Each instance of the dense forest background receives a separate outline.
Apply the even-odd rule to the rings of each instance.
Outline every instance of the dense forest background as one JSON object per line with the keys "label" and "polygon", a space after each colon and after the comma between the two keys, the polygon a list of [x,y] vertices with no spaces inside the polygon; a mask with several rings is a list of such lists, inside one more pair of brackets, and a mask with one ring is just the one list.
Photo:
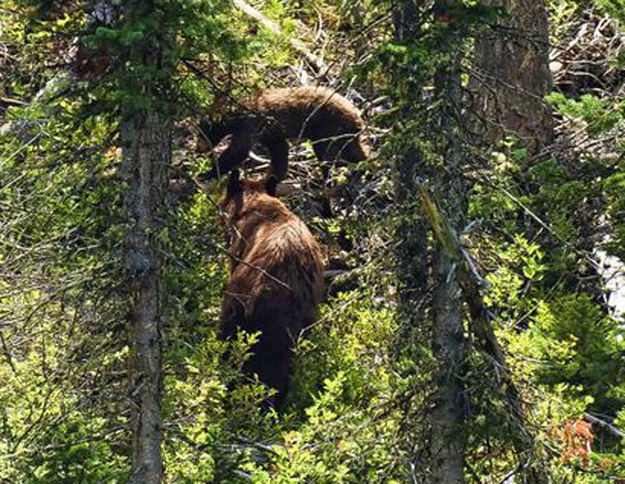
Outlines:
{"label": "dense forest background", "polygon": [[[625,245],[625,3],[621,0],[310,0],[197,0],[101,1],[3,0],[0,10],[0,484],[121,483],[483,483],[625,483],[624,249]],[[197,124],[203,115],[220,116],[261,87],[325,85],[350,99],[362,111],[373,153],[365,162],[333,166],[327,182],[308,142],[291,147],[289,175],[279,197],[306,222],[325,249],[327,292],[318,320],[299,340],[286,409],[278,413],[264,405],[269,389],[239,372],[256,336],[241,334],[234,343],[218,340],[219,307],[229,263],[219,205],[223,182],[198,183],[194,177],[211,167],[214,157],[196,153]],[[252,179],[267,172],[267,155],[259,145],[243,173]]]}

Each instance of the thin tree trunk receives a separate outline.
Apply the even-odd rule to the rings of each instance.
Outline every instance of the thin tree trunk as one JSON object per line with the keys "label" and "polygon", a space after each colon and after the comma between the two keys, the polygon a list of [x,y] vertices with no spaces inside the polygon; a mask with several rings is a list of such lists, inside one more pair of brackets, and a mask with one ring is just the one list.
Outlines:
{"label": "thin tree trunk", "polygon": [[132,307],[129,328],[131,353],[129,360],[131,407],[131,422],[133,431],[131,484],[157,484],[162,481],[163,469],[161,451],[162,430],[161,399],[163,380],[162,367],[161,254],[158,234],[167,179],[167,169],[170,164],[171,146],[169,135],[159,115],[151,112],[141,112],[130,117],[124,121],[121,130],[123,153],[122,169],[127,188],[125,203],[125,215],[130,225],[127,239],[126,256],[126,267]]}
{"label": "thin tree trunk", "polygon": [[[430,479],[431,484],[464,484],[464,466],[465,442],[459,431],[459,426],[464,422],[462,370],[466,356],[463,321],[463,297],[458,278],[456,263],[437,240],[435,244],[432,266],[433,282],[432,307],[433,316],[432,339],[433,355],[437,363],[434,378],[435,389],[434,404],[430,417],[431,425],[430,447],[432,458],[432,467]],[[463,54],[451,52],[455,59],[451,65],[439,68],[434,79],[436,98],[442,101],[440,129],[447,142],[443,148],[444,168],[433,175],[433,184],[443,209],[447,212],[448,220],[458,233],[466,217],[466,186],[462,177],[462,142],[457,135],[457,124],[460,114],[456,111],[461,104],[460,64]],[[450,0],[439,0],[435,5],[435,10],[445,11]]]}
{"label": "thin tree trunk", "polygon": [[[404,325],[399,341],[405,342],[406,336],[413,335],[424,318],[424,306],[427,300],[428,284],[428,257],[427,226],[418,204],[418,179],[425,176],[421,153],[417,147],[412,147],[397,155],[396,163],[395,196],[397,206],[401,219],[396,231],[396,270],[398,282],[399,310]],[[418,19],[419,12],[416,5],[409,0],[394,12],[394,35],[397,43],[408,43],[416,41],[419,32]],[[411,106],[406,104],[403,108],[407,118],[415,114],[410,113]],[[414,98],[419,98],[422,86],[415,86]]]}
{"label": "thin tree trunk", "polygon": [[432,456],[430,482],[434,484],[464,484],[463,472],[464,466],[464,444],[459,435],[459,425],[463,422],[462,387],[460,375],[465,353],[463,340],[462,295],[455,273],[454,263],[438,245],[433,263],[434,290],[432,307],[433,311],[433,329],[432,334],[433,354],[437,362],[437,369],[434,377],[435,391],[434,406],[430,414],[431,426],[431,435],[430,448]]}
{"label": "thin tree trunk", "polygon": [[[463,421],[462,396],[462,381],[460,377],[460,368],[464,360],[462,294],[456,275],[454,263],[437,244],[432,262],[432,276],[434,287],[432,297],[432,346],[437,365],[433,376],[434,394],[434,405],[430,413],[430,433],[429,446],[431,457],[427,482],[434,484],[463,484],[464,454],[464,441],[458,437],[459,426]],[[423,215],[416,203],[419,185],[419,178],[428,180],[441,189],[438,195],[450,202],[446,206],[454,215],[453,221],[458,223],[465,211],[464,196],[464,186],[457,173],[459,158],[452,142],[447,140],[445,156],[448,170],[426,170],[419,148],[415,147],[399,155],[397,162],[397,200],[401,211],[406,214],[398,231],[398,271],[400,287],[399,298],[401,314],[409,321],[413,332],[417,330],[424,311],[419,305],[425,300],[428,284],[428,254],[427,227]],[[408,0],[394,13],[395,41],[401,44],[418,43],[421,26],[417,3]],[[449,100],[450,86],[459,87],[459,74],[453,68],[446,72],[437,73],[435,81],[438,99]],[[442,122],[437,128],[449,140],[453,126],[449,113],[443,113]],[[420,99],[424,85],[414,85],[414,99]],[[410,119],[411,113],[406,111],[406,117]],[[405,109],[410,111],[411,107],[407,105]]]}
{"label": "thin tree trunk", "polygon": [[418,188],[416,177],[416,172],[420,164],[418,150],[410,150],[405,154],[401,154],[397,161],[396,199],[399,211],[403,214],[395,236],[398,242],[396,251],[397,263],[396,271],[398,280],[399,302],[399,308],[403,321],[406,325],[405,332],[413,333],[418,325],[423,319],[428,289],[428,248],[427,237],[428,229],[419,207],[417,198]]}
{"label": "thin tree trunk", "polygon": [[[432,266],[433,283],[432,306],[433,317],[432,328],[432,343],[433,355],[437,364],[433,379],[435,388],[433,408],[430,415],[431,428],[430,445],[432,464],[430,480],[431,484],[463,484],[464,454],[465,443],[459,431],[460,424],[464,423],[462,369],[466,355],[463,321],[463,294],[458,278],[456,262],[438,241],[435,245]],[[441,200],[450,221],[457,230],[466,215],[466,189],[460,174],[456,171],[459,161],[457,142],[450,141],[446,156],[447,171],[439,176],[435,183],[439,200]],[[448,124],[447,129],[453,129]]]}
{"label": "thin tree trunk", "polygon": [[552,90],[552,78],[549,68],[549,39],[548,16],[544,0],[483,0],[484,5],[503,7],[508,14],[498,19],[496,27],[477,38],[475,50],[478,82],[474,84],[477,94],[477,108],[484,127],[483,132],[487,141],[493,143],[508,135],[515,135],[526,143],[530,155],[537,153],[553,139],[553,125],[551,112],[542,98]]}

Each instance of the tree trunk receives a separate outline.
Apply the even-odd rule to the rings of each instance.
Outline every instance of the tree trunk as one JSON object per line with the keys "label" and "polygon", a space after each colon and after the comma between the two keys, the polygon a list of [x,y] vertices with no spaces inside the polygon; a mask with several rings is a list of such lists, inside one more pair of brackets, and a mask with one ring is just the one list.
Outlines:
{"label": "tree trunk", "polygon": [[417,326],[424,318],[428,289],[428,249],[427,236],[428,230],[417,201],[418,186],[416,180],[416,173],[420,158],[418,150],[409,150],[408,153],[399,155],[397,162],[396,200],[401,219],[395,235],[397,241],[396,258],[397,262],[396,269],[398,284],[399,309],[405,329],[404,333],[414,333]]}
{"label": "tree trunk", "polygon": [[[554,134],[552,114],[543,97],[552,90],[552,78],[549,66],[549,23],[545,0],[483,0],[484,5],[503,8],[507,13],[499,18],[493,28],[477,39],[475,51],[476,74],[471,82],[476,93],[477,111],[482,120],[486,142],[493,143],[509,135],[515,135],[524,142],[530,156],[535,156],[547,145],[552,142]],[[524,423],[524,413],[517,390],[511,381],[504,385],[509,401],[518,415],[524,433],[511,437],[518,455],[523,462],[523,472],[529,482],[538,484],[548,482],[548,476],[541,462],[537,459],[533,435]]]}
{"label": "tree trunk", "polygon": [[486,141],[492,143],[510,135],[516,136],[525,142],[530,155],[536,154],[553,139],[553,125],[551,112],[542,98],[552,90],[552,79],[549,67],[549,45],[548,16],[544,0],[483,0],[483,5],[503,7],[509,14],[499,18],[492,31],[487,31],[477,39],[475,51],[478,83],[474,85],[477,92],[477,110],[480,115]]}
{"label": "tree trunk", "polygon": [[[435,484],[464,484],[464,441],[458,438],[458,427],[463,421],[462,400],[462,381],[460,377],[460,368],[464,360],[462,294],[456,275],[454,263],[437,243],[431,269],[434,287],[432,297],[432,350],[437,363],[433,378],[433,407],[430,413],[430,431],[429,448],[431,456],[429,466],[428,482]],[[422,214],[416,203],[421,178],[440,188],[436,195],[448,202],[445,208],[455,216],[450,219],[455,223],[460,223],[466,210],[464,186],[458,174],[460,146],[451,141],[454,124],[450,113],[442,112],[435,128],[443,141],[437,146],[444,151],[445,168],[428,168],[419,147],[415,146],[398,156],[397,163],[398,178],[396,188],[400,213],[405,214],[398,230],[398,268],[400,313],[409,324],[413,334],[423,319],[424,309],[419,305],[426,300],[428,282],[428,254],[427,227]],[[398,44],[419,44],[422,21],[416,2],[407,1],[394,13],[395,39]],[[458,69],[454,66],[435,75],[436,97],[446,109],[455,104],[450,101],[460,88]],[[414,99],[421,99],[425,80],[416,77],[409,89]],[[423,116],[424,112],[408,103],[404,107],[403,117],[407,119]],[[417,131],[415,139],[423,135]],[[437,8],[446,6],[437,4]],[[421,66],[415,65],[417,71]]]}
{"label": "tree trunk", "polygon": [[125,204],[125,216],[130,226],[126,246],[126,268],[132,307],[129,326],[130,350],[129,362],[131,407],[131,422],[133,431],[131,484],[157,484],[162,481],[163,469],[161,451],[162,430],[161,407],[161,397],[163,382],[162,368],[161,253],[158,234],[167,184],[167,170],[170,163],[171,145],[168,131],[159,115],[151,112],[140,112],[124,120],[121,131],[123,153],[122,172],[127,185]]}
{"label": "tree trunk", "polygon": [[[464,484],[463,470],[464,466],[464,442],[459,435],[459,426],[465,421],[462,400],[462,368],[465,359],[466,347],[464,340],[462,291],[458,279],[456,263],[438,240],[435,245],[432,266],[433,282],[432,307],[433,318],[432,327],[432,347],[437,366],[434,375],[434,406],[430,414],[431,429],[430,446],[432,461],[431,484]],[[459,161],[458,142],[450,141],[445,160],[448,168],[435,182],[437,189],[437,198],[442,201],[449,220],[457,231],[465,217],[466,211],[466,189],[460,174],[456,170]]]}
{"label": "tree trunk", "polygon": [[430,414],[431,428],[430,448],[432,457],[430,483],[459,484],[464,483],[463,473],[464,463],[464,444],[458,437],[458,426],[463,422],[463,409],[461,397],[462,387],[460,376],[460,367],[463,363],[465,350],[463,340],[462,295],[455,273],[454,263],[444,252],[441,247],[437,245],[433,265],[434,290],[433,295],[433,332],[432,336],[433,354],[437,362],[437,370],[434,377],[435,393],[434,406]]}
{"label": "tree trunk", "polygon": [[[435,391],[433,408],[430,415],[431,428],[430,447],[432,458],[432,468],[430,479],[431,484],[464,484],[464,456],[465,442],[459,432],[459,427],[464,421],[462,398],[462,368],[465,359],[466,347],[464,339],[462,291],[459,283],[456,264],[438,240],[435,245],[432,266],[433,281],[432,308],[433,315],[432,342],[433,355],[437,364],[434,376]],[[454,229],[459,233],[466,218],[466,186],[462,177],[462,141],[458,135],[457,119],[462,115],[458,111],[461,101],[460,67],[462,59],[462,52],[450,52],[454,59],[451,65],[439,68],[435,75],[434,82],[436,98],[441,101],[440,130],[446,142],[442,147],[444,167],[432,175],[432,182],[441,205]],[[444,11],[450,2],[446,0],[439,0],[435,5],[435,10]]]}
{"label": "tree trunk", "polygon": [[[424,321],[424,306],[427,300],[428,284],[428,257],[427,227],[417,201],[418,179],[425,176],[421,153],[419,149],[413,146],[397,155],[396,161],[395,196],[398,213],[401,217],[396,232],[396,268],[398,287],[399,310],[403,326],[399,341],[406,342],[406,336],[414,335],[418,325]],[[416,41],[418,34],[418,11],[414,2],[407,2],[394,12],[394,36],[397,43],[408,43]],[[405,118],[416,115],[410,111],[413,107],[410,103],[403,107]],[[414,86],[414,97],[419,98],[422,86]]]}

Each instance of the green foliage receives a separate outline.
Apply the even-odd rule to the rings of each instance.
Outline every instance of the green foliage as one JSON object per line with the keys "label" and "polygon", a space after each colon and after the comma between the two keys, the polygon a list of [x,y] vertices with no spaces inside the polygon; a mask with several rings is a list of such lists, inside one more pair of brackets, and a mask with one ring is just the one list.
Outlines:
{"label": "green foliage", "polygon": [[[326,306],[309,338],[301,342],[298,353],[297,370],[293,384],[296,394],[305,399],[294,402],[298,408],[310,403],[310,399],[328,376],[341,374],[341,395],[347,404],[356,405],[369,401],[382,391],[389,388],[391,377],[385,367],[389,360],[388,350],[396,330],[395,322],[387,308],[381,307],[377,308],[367,300],[367,295],[359,293],[353,294],[349,293],[339,296],[332,304],[333,309]],[[368,378],[371,373],[376,373],[376,380]]]}
{"label": "green foliage", "polygon": [[578,101],[566,98],[563,94],[557,93],[553,93],[547,99],[555,106],[558,113],[568,117],[582,121],[588,134],[592,136],[609,130],[615,127],[623,118],[621,111],[618,105],[615,107],[611,101],[607,99],[601,99],[595,96],[587,94],[581,96]]}
{"label": "green foliage", "polygon": [[[359,165],[334,170],[333,188],[342,193],[356,183],[358,192],[349,202],[334,200],[335,219],[317,219],[308,193],[297,193],[286,199],[325,242],[345,238],[354,249],[330,247],[358,276],[322,305],[318,322],[307,329],[295,352],[295,369],[285,413],[279,414],[263,405],[270,390],[239,372],[257,336],[241,333],[235,342],[217,339],[219,307],[227,266],[219,213],[205,193],[169,200],[163,229],[165,362],[164,445],[168,483],[404,483],[429,470],[409,467],[428,460],[428,420],[435,363],[431,347],[427,290],[419,306],[398,308],[398,296],[407,287],[392,262],[417,262],[428,254],[410,253],[411,261],[392,261],[401,234],[419,234],[417,188],[444,167],[450,149],[447,134],[458,112],[448,98],[438,95],[435,74],[467,64],[472,41],[501,11],[462,1],[448,11],[434,13],[431,2],[420,3],[418,34],[407,39],[391,38],[386,4],[332,0],[307,3],[269,1],[254,5],[283,29],[280,37],[245,17],[227,0],[124,2],[124,15],[111,25],[91,24],[83,5],[7,0],[0,11],[7,72],[0,77],[2,93],[30,104],[8,108],[1,120],[15,123],[0,143],[0,481],[32,483],[119,483],[128,481],[129,450],[125,318],[120,243],[127,229],[122,220],[123,188],[119,179],[118,116],[139,109],[160,109],[172,122],[207,109],[221,90],[236,98],[254,85],[284,84],[305,78],[288,42],[294,36],[325,57],[331,69],[318,79],[339,77],[333,63],[356,53],[363,59],[342,73],[366,97],[389,96],[375,122],[390,132],[380,135],[378,156]],[[537,438],[538,454],[556,482],[603,483],[624,473],[621,443],[597,427],[589,460],[563,458],[571,446],[562,429],[588,411],[624,428],[623,328],[607,314],[589,253],[589,233],[605,218],[611,231],[604,247],[625,258],[625,168],[618,134],[623,126],[622,98],[585,95],[573,100],[554,93],[549,98],[558,116],[585,137],[571,140],[580,154],[534,158],[513,138],[483,150],[462,143],[463,156],[477,160],[463,168],[472,183],[469,216],[475,227],[461,238],[489,283],[485,299]],[[525,464],[514,448],[525,436],[490,360],[480,353],[467,330],[468,357],[456,370],[463,376],[465,423],[454,436],[467,444],[468,482],[490,482]],[[72,37],[113,60],[103,74],[75,82],[50,66],[64,66]],[[581,3],[552,1],[552,31],[557,39],[580,13]],[[196,172],[212,161],[189,154],[187,136],[176,132],[176,158]],[[622,4],[609,0],[597,2],[615,17],[622,17]],[[191,72],[185,62],[202,67],[206,78]],[[471,76],[465,72],[459,77],[466,88]],[[457,173],[444,173],[451,182]]]}
{"label": "green foliage", "polygon": [[613,414],[625,404],[623,392],[625,388],[624,371],[621,355],[624,349],[622,331],[618,323],[606,317],[601,308],[586,295],[566,295],[548,304],[539,305],[526,336],[532,340],[531,344],[533,355],[543,361],[536,375],[539,382],[551,385],[565,383],[575,386],[585,395],[592,396],[593,402],[590,408],[602,413]]}
{"label": "green foliage", "polygon": [[[588,460],[567,458],[573,444],[564,437],[564,428],[589,411],[610,421],[623,409],[622,327],[608,315],[595,282],[598,278],[593,254],[588,252],[589,238],[604,217],[608,217],[611,234],[603,245],[615,253],[622,254],[622,191],[620,187],[622,168],[619,158],[622,148],[616,140],[623,125],[621,99],[583,95],[574,100],[555,92],[548,98],[572,136],[569,142],[575,143],[575,154],[564,151],[537,159],[529,159],[517,150],[515,140],[507,140],[492,153],[488,175],[478,177],[470,207],[471,216],[480,219],[484,230],[479,238],[470,237],[477,244],[476,252],[489,271],[488,280],[491,285],[486,300],[490,307],[497,311],[498,334],[507,344],[512,367],[522,386],[536,395],[535,415],[538,425],[548,429],[538,438],[556,446],[559,459],[548,458],[555,482],[607,482],[607,475],[621,468],[623,459],[618,441],[595,425],[592,431],[596,439]],[[566,19],[577,14],[569,1],[567,9]],[[479,434],[474,427],[471,435]]]}
{"label": "green foliage", "polygon": [[623,21],[625,18],[625,2],[622,0],[594,0],[595,4],[611,16],[619,20]]}
{"label": "green foliage", "polygon": [[0,479],[10,482],[47,483],[123,482],[126,477],[127,456],[122,431],[124,408],[118,398],[112,398],[122,385],[119,376],[126,356],[124,343],[116,336],[123,320],[119,302],[107,297],[115,289],[118,276],[114,254],[120,223],[119,217],[120,189],[108,175],[114,158],[102,152],[102,146],[110,138],[113,127],[104,117],[94,117],[76,125],[77,105],[58,99],[44,108],[37,105],[11,112],[21,136],[6,136],[0,140],[2,167],[0,175],[3,232],[0,265],[3,275],[0,285],[3,322],[10,323],[2,328],[3,357],[0,361],[0,445],[3,454],[0,460]]}
{"label": "green foliage", "polygon": [[391,344],[396,330],[396,324],[391,314],[365,294],[356,293],[344,295],[324,308],[320,320],[298,349],[295,374],[289,409],[304,409],[304,415],[298,416],[298,426],[283,434],[266,464],[248,463],[243,467],[252,475],[253,482],[266,483],[272,482],[297,483],[317,482],[324,483],[354,482],[362,479],[374,483],[397,483],[402,474],[397,465],[398,456],[393,450],[393,442],[397,442],[400,416],[394,409],[393,400],[396,377],[388,371]]}
{"label": "green foliage", "polygon": [[[167,413],[171,426],[166,452],[170,479],[191,483],[203,478],[213,482],[246,482],[249,477],[255,482],[351,482],[367,475],[367,482],[391,483],[401,475],[397,462],[398,455],[389,446],[398,439],[399,415],[393,411],[394,377],[387,369],[390,345],[394,338],[395,326],[391,313],[367,296],[357,293],[342,295],[335,303],[325,307],[320,320],[307,334],[296,351],[296,372],[290,393],[289,410],[281,417],[272,412],[262,413],[259,405],[268,394],[258,383],[243,380],[238,370],[254,338],[242,337],[230,347],[227,360],[222,357],[227,345],[216,340],[213,323],[197,321],[185,332],[175,331],[177,344],[169,349],[167,361],[176,370],[166,381]],[[201,295],[189,295],[194,300]]]}

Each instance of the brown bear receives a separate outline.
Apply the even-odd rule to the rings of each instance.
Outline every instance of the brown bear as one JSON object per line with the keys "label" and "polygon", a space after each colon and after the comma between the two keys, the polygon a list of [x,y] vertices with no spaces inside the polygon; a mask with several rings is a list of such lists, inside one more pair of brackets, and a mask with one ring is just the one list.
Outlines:
{"label": "brown bear", "polygon": [[[271,160],[271,175],[281,182],[286,177],[289,147],[287,139],[301,140],[308,139],[312,141],[315,153],[320,161],[332,161],[340,158],[352,163],[367,159],[369,148],[362,135],[365,124],[357,108],[343,96],[325,87],[306,87],[265,89],[241,102],[240,109],[214,124],[207,118],[202,119],[196,148],[200,152],[208,152],[227,135],[232,135],[231,143],[219,158],[214,168],[199,178],[211,179],[229,172],[244,161],[255,142],[260,142],[268,149]],[[324,178],[328,176],[328,168],[324,165]]]}
{"label": "brown bear", "polygon": [[225,197],[221,204],[224,211],[228,232],[231,267],[222,303],[221,324],[221,338],[232,338],[240,328],[248,332],[261,332],[259,340],[252,348],[253,355],[245,362],[244,372],[249,375],[257,374],[260,381],[277,390],[277,394],[271,403],[278,409],[282,408],[289,380],[293,349],[302,330],[314,321],[323,286],[323,268],[321,248],[303,222],[274,196],[277,181],[240,181],[237,169],[230,176]]}

